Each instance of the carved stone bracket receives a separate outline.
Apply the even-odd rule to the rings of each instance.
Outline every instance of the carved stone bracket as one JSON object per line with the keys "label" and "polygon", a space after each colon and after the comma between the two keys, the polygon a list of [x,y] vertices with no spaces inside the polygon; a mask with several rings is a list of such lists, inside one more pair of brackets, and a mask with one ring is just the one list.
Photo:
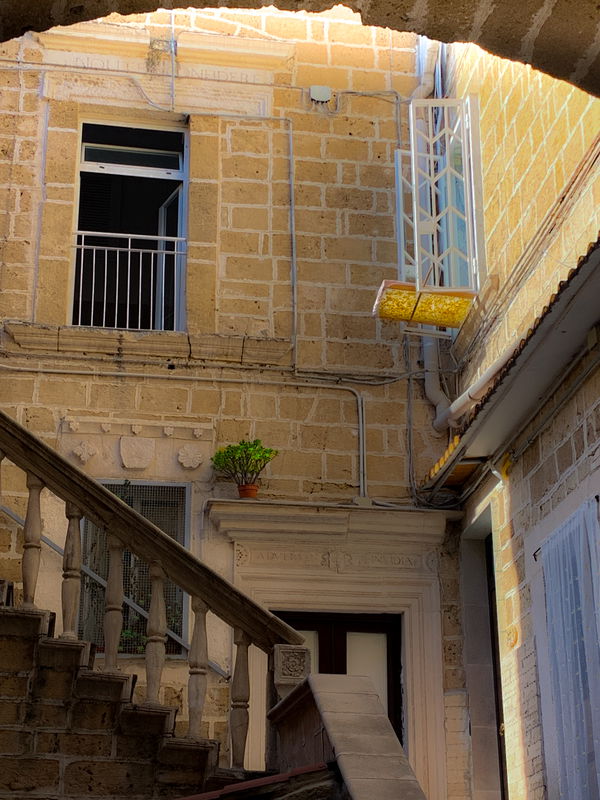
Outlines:
{"label": "carved stone bracket", "polygon": [[294,645],[275,644],[274,649],[274,682],[279,700],[283,699],[311,673],[311,656],[308,648]]}
{"label": "carved stone bracket", "polygon": [[204,456],[201,447],[190,443],[183,446],[178,452],[178,460],[182,467],[186,469],[196,469],[204,462]]}
{"label": "carved stone bracket", "polygon": [[97,451],[96,447],[91,443],[91,442],[83,440],[73,449],[73,453],[78,457],[82,464],[86,464],[89,459],[96,455]]}

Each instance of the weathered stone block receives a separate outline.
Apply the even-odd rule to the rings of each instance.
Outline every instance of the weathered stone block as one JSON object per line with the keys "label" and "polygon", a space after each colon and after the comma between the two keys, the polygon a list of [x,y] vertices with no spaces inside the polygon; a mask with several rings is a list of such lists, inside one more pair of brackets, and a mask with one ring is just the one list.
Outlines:
{"label": "weathered stone block", "polygon": [[36,753],[50,753],[69,756],[78,755],[87,755],[101,757],[107,757],[111,755],[112,738],[110,734],[64,733],[47,733],[39,732],[36,737]]}
{"label": "weathered stone block", "polygon": [[117,708],[115,703],[89,700],[78,700],[74,705],[72,711],[72,725],[73,729],[94,730],[107,730],[114,724]]}
{"label": "weathered stone block", "polygon": [[41,757],[21,758],[2,758],[2,768],[0,772],[0,791],[5,792],[22,792],[34,792],[38,794],[45,793],[52,794],[58,790],[59,770],[59,760]]}
{"label": "weathered stone block", "polygon": [[46,701],[38,701],[28,707],[25,720],[26,724],[39,728],[65,728],[67,724],[67,707],[61,703]]}
{"label": "weathered stone block", "polygon": [[14,725],[20,722],[21,718],[21,713],[22,707],[20,702],[9,700],[0,700],[0,725]]}
{"label": "weathered stone block", "polygon": [[72,795],[78,795],[90,793],[101,796],[112,795],[138,795],[145,792],[150,793],[153,782],[153,771],[145,764],[114,761],[100,762],[92,760],[72,762],[65,767],[64,781],[65,793]]}

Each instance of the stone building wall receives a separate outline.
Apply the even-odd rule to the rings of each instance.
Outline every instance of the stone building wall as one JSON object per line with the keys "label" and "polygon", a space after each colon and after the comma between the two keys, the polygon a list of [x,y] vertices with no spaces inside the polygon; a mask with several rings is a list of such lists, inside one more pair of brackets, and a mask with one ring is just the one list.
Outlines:
{"label": "stone building wall", "polygon": [[596,238],[600,226],[599,207],[600,178],[595,167],[599,147],[597,136],[600,123],[600,101],[584,92],[522,64],[491,56],[475,45],[451,45],[450,86],[459,98],[473,93],[478,97],[488,281],[479,297],[475,311],[456,339],[456,353],[464,366],[463,381],[465,386],[508,347],[517,344],[576,262]]}
{"label": "stone building wall", "polygon": [[[507,348],[515,348],[550,301],[557,288],[597,238],[600,180],[597,168],[600,105],[597,99],[522,65],[491,57],[472,45],[452,45],[451,74],[459,96],[475,92],[479,98],[488,279],[473,314],[456,338],[455,353],[462,368],[461,383],[464,389]],[[504,443],[507,451],[519,454],[509,462],[503,483],[491,478],[466,503],[466,526],[491,505],[498,616],[505,745],[510,797],[546,798],[547,773],[545,769],[536,629],[532,603],[533,585],[541,579],[532,554],[542,540],[598,488],[598,397],[597,344],[578,367],[545,402],[517,440]],[[585,369],[593,368],[581,387],[551,414]],[[537,430],[548,414],[551,421]]]}
{"label": "stone building wall", "polygon": [[[533,555],[547,536],[587,499],[597,493],[600,486],[600,424],[600,375],[594,363],[598,358],[597,344],[569,378],[548,400],[512,446],[519,456],[511,466],[505,484],[482,488],[470,501],[467,511],[467,519],[486,505],[491,504],[495,562],[506,754],[511,797],[545,798],[546,774],[544,756],[537,642],[541,620],[535,618],[532,597],[535,582],[540,580],[539,565]],[[564,398],[563,406],[552,416],[552,412]],[[574,389],[575,382],[583,380],[581,387]],[[538,430],[549,415],[550,421]]]}
{"label": "stone building wall", "polygon": [[[406,347],[397,325],[372,319],[370,310],[381,281],[396,276],[394,149],[406,130],[402,100],[417,86],[414,36],[362,26],[357,15],[340,9],[318,15],[263,11],[194,11],[111,18],[6,43],[0,52],[0,77],[7,89],[0,95],[0,187],[7,210],[2,214],[0,403],[3,409],[96,479],[186,483],[191,487],[189,547],[229,579],[236,579],[232,542],[208,543],[204,501],[234,497],[234,486],[215,480],[208,460],[217,447],[249,436],[280,450],[262,482],[264,500],[307,501],[317,504],[348,502],[360,494],[360,420],[365,419],[365,493],[374,500],[411,505],[406,422],[413,422],[413,474],[423,474],[441,446],[429,428],[433,410],[422,394],[421,373],[412,376],[409,403],[407,373],[417,367],[418,346]],[[70,325],[81,123],[92,121],[178,127],[189,137],[188,246],[185,332],[141,333]],[[445,739],[442,677],[460,669],[460,630],[452,616],[458,601],[457,581],[449,578],[444,594],[446,644],[443,650],[436,559],[420,567],[426,576],[387,577],[398,596],[389,600],[383,582],[363,569],[360,603],[346,584],[335,609],[407,613],[415,579],[427,583],[429,636],[440,646],[429,651],[430,674],[440,678],[431,691],[427,741],[439,753]],[[468,737],[464,730],[445,760],[428,767],[423,742],[419,743],[421,766],[440,786],[451,772],[448,799],[468,798],[462,773],[468,761]],[[226,761],[228,683],[216,674],[211,676],[204,733],[220,740]],[[23,532],[4,517],[0,534],[1,574],[18,582]],[[39,602],[58,609],[61,563],[59,555],[43,546]],[[396,511],[373,509],[373,520],[362,533],[359,509],[347,511],[361,543],[377,535],[390,549]],[[5,461],[2,467],[3,503],[24,518],[28,499],[23,474]],[[162,700],[185,708],[186,666],[172,658],[167,665]],[[65,535],[64,509],[43,491],[45,534],[61,546]],[[231,635],[211,621],[209,656],[227,671],[232,657]],[[335,94],[327,107],[309,101],[309,85],[329,85]],[[177,40],[177,77],[171,81],[171,32]],[[408,692],[417,698],[423,670],[415,668]],[[296,315],[293,309],[292,254],[297,260]],[[325,579],[333,587],[342,580],[333,564]],[[123,668],[140,672],[140,659],[122,659]],[[315,610],[315,594],[294,601]],[[123,441],[138,443],[132,462]],[[451,557],[442,569],[453,576],[457,567]]]}
{"label": "stone building wall", "polygon": [[[345,499],[357,494],[356,405],[350,392],[288,388],[283,394],[265,380],[266,372],[289,385],[292,361],[306,382],[313,377],[325,387],[343,377],[366,398],[369,492],[373,497],[406,498],[409,493],[402,422],[406,413],[405,358],[398,326],[373,319],[369,313],[380,281],[395,275],[394,188],[393,153],[399,133],[395,91],[408,92],[416,85],[413,37],[361,26],[355,14],[336,12],[322,17],[205,11],[175,15],[179,59],[173,113],[156,110],[169,105],[169,61],[157,45],[170,35],[170,16],[165,13],[77,26],[78,43],[63,30],[4,44],[3,174],[6,205],[0,303],[3,319],[21,323],[4,325],[3,344],[10,364],[29,370],[38,354],[57,374],[14,373],[1,399],[23,421],[26,406],[34,431],[55,437],[61,419],[82,414],[145,420],[193,419],[216,425],[215,446],[249,435],[266,438],[282,452],[265,488],[273,496]],[[72,261],[78,190],[77,162],[81,121],[100,120],[152,126],[178,123],[189,130],[190,160],[186,333],[142,334],[71,328]],[[290,201],[293,189],[297,270],[297,319],[293,338]],[[327,110],[309,101],[306,88],[318,78],[336,91]],[[419,423],[416,474],[421,473],[437,449]],[[99,372],[147,372],[153,377],[93,378],[75,374],[81,365]],[[417,423],[429,421],[430,410],[415,381],[414,415]],[[220,51],[231,32],[239,32],[242,51],[223,58]],[[259,389],[221,381],[226,376],[266,384]],[[118,56],[118,36],[127,36],[132,55]],[[194,384],[198,375],[215,382]]]}

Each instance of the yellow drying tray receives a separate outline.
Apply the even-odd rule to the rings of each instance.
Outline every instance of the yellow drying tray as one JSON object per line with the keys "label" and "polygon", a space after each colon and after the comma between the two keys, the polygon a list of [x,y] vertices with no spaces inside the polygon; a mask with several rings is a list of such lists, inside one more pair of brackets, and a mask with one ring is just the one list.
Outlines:
{"label": "yellow drying tray", "polygon": [[382,319],[426,324],[440,327],[459,328],[467,315],[476,293],[470,290],[428,286],[417,291],[414,283],[385,280],[379,289],[372,313]]}

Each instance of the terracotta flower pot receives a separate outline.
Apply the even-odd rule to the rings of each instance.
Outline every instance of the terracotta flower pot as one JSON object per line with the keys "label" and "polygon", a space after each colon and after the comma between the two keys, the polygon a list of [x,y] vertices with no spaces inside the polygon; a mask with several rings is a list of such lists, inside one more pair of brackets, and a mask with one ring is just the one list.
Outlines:
{"label": "terracotta flower pot", "polygon": [[257,496],[259,488],[258,484],[239,484],[238,487],[239,497],[245,499],[255,499]]}

